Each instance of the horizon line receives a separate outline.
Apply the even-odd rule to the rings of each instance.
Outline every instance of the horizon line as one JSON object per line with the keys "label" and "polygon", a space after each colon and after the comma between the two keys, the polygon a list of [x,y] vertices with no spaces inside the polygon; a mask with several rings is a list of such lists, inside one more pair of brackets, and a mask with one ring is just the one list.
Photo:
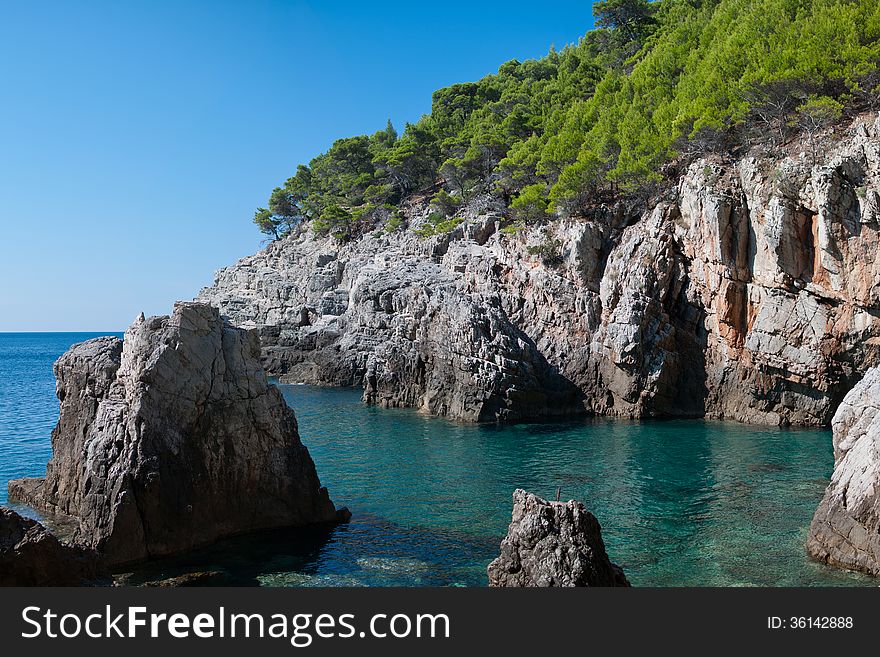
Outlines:
{"label": "horizon line", "polygon": [[9,334],[52,334],[91,333],[112,334],[125,333],[125,329],[121,330],[112,330],[108,331],[94,330],[7,330],[0,330],[0,335]]}

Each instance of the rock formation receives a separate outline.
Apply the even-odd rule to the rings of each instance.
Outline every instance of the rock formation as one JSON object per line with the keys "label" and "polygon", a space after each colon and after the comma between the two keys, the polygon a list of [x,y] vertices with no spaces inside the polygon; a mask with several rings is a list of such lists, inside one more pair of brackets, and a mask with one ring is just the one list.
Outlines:
{"label": "rock formation", "polygon": [[312,459],[300,441],[295,418],[275,386],[269,385],[261,363],[257,333],[229,326],[210,305],[179,302],[170,317],[138,318],[126,333],[124,342],[114,338],[101,338],[76,345],[56,362],[57,393],[61,403],[61,416],[52,436],[53,454],[45,478],[9,482],[10,498],[63,517],[78,520],[74,541],[100,552],[108,566],[181,552],[229,535],[264,529],[334,521],[336,510],[318,479]]}
{"label": "rock formation", "polygon": [[64,545],[41,524],[31,519],[23,517],[11,509],[0,507],[0,586],[79,586],[96,583],[101,577],[98,567],[97,555],[89,551]]}
{"label": "rock formation", "polygon": [[[449,245],[423,244],[413,237],[405,245],[417,252],[387,251],[386,240],[369,237],[339,253],[331,240],[314,239],[306,233],[299,239],[276,244],[221,276],[241,281],[231,289],[202,292],[201,299],[220,306],[233,322],[246,327],[259,326],[265,347],[264,360],[267,369],[287,382],[306,382],[327,385],[363,385],[365,400],[385,407],[409,406],[466,420],[481,421],[573,413],[583,409],[580,392],[548,363],[528,336],[511,323],[494,295],[462,290],[456,273],[423,249],[440,252]],[[463,253],[461,269],[469,256]]]}
{"label": "rock formation", "polygon": [[220,272],[198,298],[215,305],[235,324],[260,330],[266,370],[288,382],[363,386],[365,401],[386,406],[410,406],[460,419],[478,421],[581,412],[630,417],[703,416],[766,424],[827,425],[844,395],[880,355],[880,119],[865,114],[834,136],[819,163],[799,152],[771,156],[755,153],[699,160],[680,174],[677,187],[649,209],[622,204],[592,207],[586,214],[512,232],[499,230],[502,209],[491,199],[479,198],[459,212],[460,223],[449,233],[423,238],[414,233],[431,212],[426,199],[412,199],[400,209],[410,229],[378,230],[347,243],[314,236],[309,226]]}
{"label": "rock formation", "polygon": [[809,554],[821,562],[878,576],[880,572],[880,368],[873,368],[865,377],[845,398],[833,419],[835,466],[831,481],[813,519],[807,544]]}
{"label": "rock formation", "polygon": [[512,521],[501,545],[501,555],[488,565],[489,584],[493,587],[565,587],[626,586],[630,585],[622,570],[610,561],[605,549],[598,520],[578,502],[549,502],[520,489],[514,492]]}

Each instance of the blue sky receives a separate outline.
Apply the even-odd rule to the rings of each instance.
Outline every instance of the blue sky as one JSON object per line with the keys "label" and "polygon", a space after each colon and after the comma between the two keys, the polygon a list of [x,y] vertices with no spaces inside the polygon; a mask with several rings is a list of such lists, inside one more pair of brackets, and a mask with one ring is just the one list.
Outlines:
{"label": "blue sky", "polygon": [[0,331],[114,331],[124,329],[139,312],[166,314],[175,300],[191,298],[212,280],[213,271],[259,249],[262,237],[251,223],[254,207],[264,204],[270,190],[338,138],[379,130],[389,117],[399,129],[429,110],[432,91],[447,84],[480,78],[511,58],[527,59],[577,40],[591,25],[590,2],[391,2],[221,2],[1,2],[0,14]]}

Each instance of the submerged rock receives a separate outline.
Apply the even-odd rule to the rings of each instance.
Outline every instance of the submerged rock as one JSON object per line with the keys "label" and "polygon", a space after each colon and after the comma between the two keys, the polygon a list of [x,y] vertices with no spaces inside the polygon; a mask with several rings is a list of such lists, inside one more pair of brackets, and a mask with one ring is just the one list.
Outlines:
{"label": "submerged rock", "polygon": [[153,580],[145,582],[140,585],[146,588],[178,588],[195,587],[218,586],[229,586],[233,585],[231,577],[226,573],[222,571],[199,571],[157,580]]}
{"label": "submerged rock", "polygon": [[311,457],[299,438],[295,416],[276,387],[269,384],[260,361],[260,345],[257,333],[233,327],[221,319],[216,309],[200,303],[177,303],[172,316],[138,318],[122,340],[104,337],[74,346],[54,364],[62,415],[52,435],[53,453],[45,478],[10,482],[10,498],[79,522],[73,540],[98,551],[109,566],[182,552],[227,536],[264,529],[336,521],[337,511],[320,483]]}
{"label": "submerged rock", "polygon": [[87,550],[62,544],[46,527],[7,508],[0,506],[0,586],[79,586],[96,583],[101,577],[98,567],[97,555]]}
{"label": "submerged rock", "polygon": [[488,565],[489,584],[493,587],[560,587],[631,586],[622,570],[610,561],[605,549],[598,520],[579,502],[549,502],[520,489],[513,493],[514,502],[512,519],[507,535],[501,544],[501,555]]}
{"label": "submerged rock", "polygon": [[880,576],[880,368],[873,368],[845,398],[833,419],[833,438],[835,457],[835,466],[831,481],[813,519],[806,548],[813,558],[828,564]]}

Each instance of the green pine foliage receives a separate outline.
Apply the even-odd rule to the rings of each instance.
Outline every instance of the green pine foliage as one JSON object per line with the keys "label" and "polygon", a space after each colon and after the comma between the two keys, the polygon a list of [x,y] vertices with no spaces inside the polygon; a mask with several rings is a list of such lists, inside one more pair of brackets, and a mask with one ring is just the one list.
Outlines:
{"label": "green pine foliage", "polygon": [[743,140],[780,145],[798,131],[811,135],[840,117],[847,107],[880,89],[880,3],[873,0],[603,0],[593,6],[597,27],[575,44],[536,60],[506,62],[495,73],[478,81],[453,85],[434,93],[431,112],[399,134],[390,123],[374,135],[340,139],[272,193],[267,208],[258,208],[254,221],[264,233],[277,239],[307,220],[316,231],[349,240],[388,218],[374,208],[395,207],[410,195],[428,195],[439,215],[428,232],[446,228],[447,218],[477,194],[494,194],[509,207],[512,226],[541,222],[557,214],[578,215],[591,205],[616,195],[637,193],[662,182],[663,165],[671,160],[706,153]]}

